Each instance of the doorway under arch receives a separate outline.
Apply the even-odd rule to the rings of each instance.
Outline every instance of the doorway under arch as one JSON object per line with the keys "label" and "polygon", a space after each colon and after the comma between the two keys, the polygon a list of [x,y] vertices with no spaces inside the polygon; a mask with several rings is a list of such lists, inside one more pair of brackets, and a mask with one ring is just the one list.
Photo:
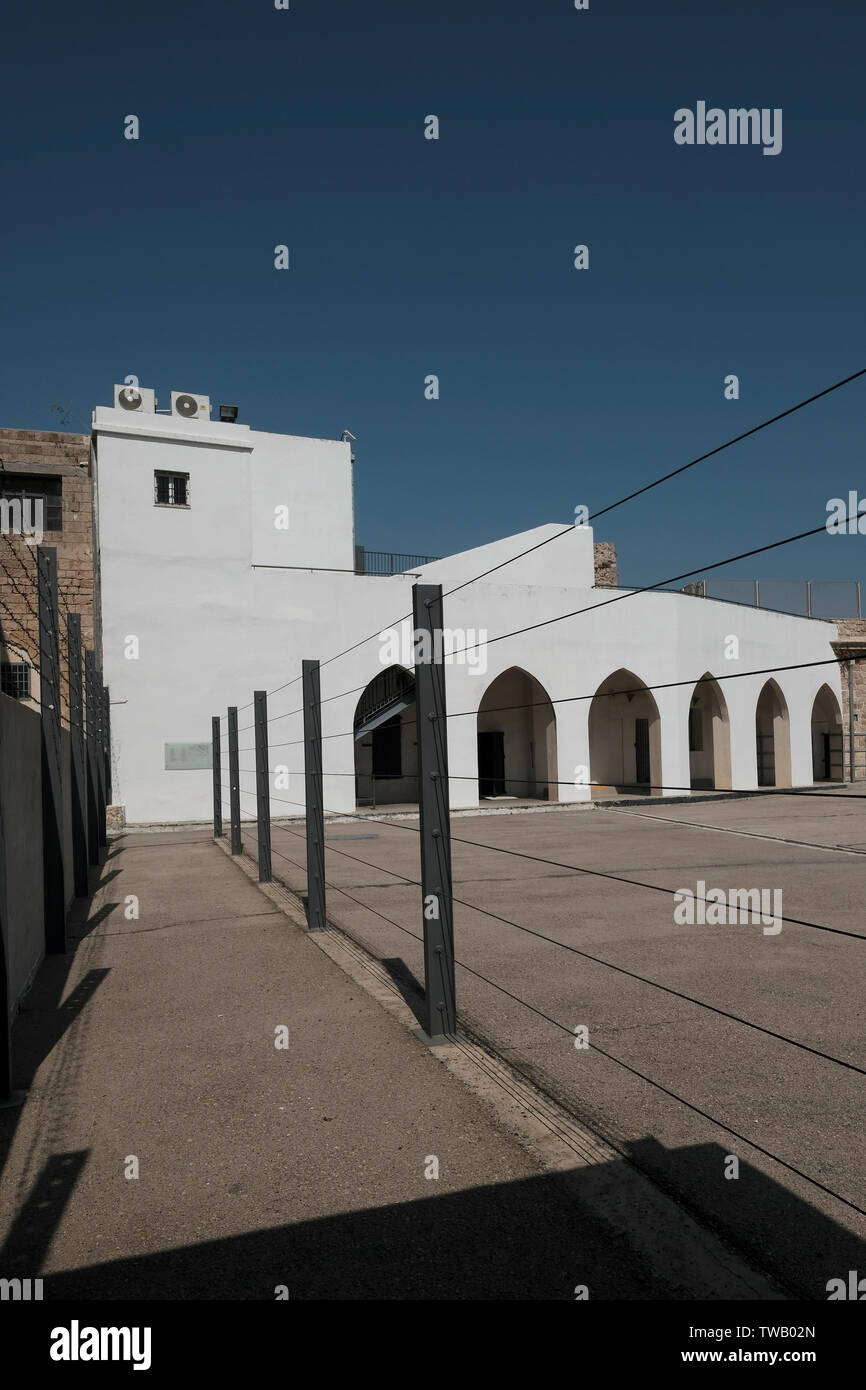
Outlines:
{"label": "doorway under arch", "polygon": [[557,773],[556,719],[550,698],[541,683],[521,668],[512,667],[495,678],[485,692],[479,707],[477,720],[479,800],[509,798],[558,800]]}
{"label": "doorway under arch", "polygon": [[591,703],[589,717],[590,777],[594,797],[611,791],[660,794],[662,789],[661,746],[661,721],[657,705],[648,687],[631,671],[621,668],[606,678],[598,688]]}
{"label": "doorway under arch", "polygon": [[813,776],[814,782],[844,780],[844,764],[843,737],[840,706],[836,697],[828,685],[824,684],[818,692],[813,703],[811,718]]}
{"label": "doorway under arch", "polygon": [[727,705],[719,683],[710,673],[706,673],[696,685],[691,699],[688,718],[690,785],[693,790],[716,789],[731,789],[731,777],[730,726]]}
{"label": "doorway under arch", "polygon": [[379,673],[366,687],[357,704],[354,719],[354,738],[356,803],[359,807],[392,804],[418,804],[418,776],[415,681],[411,672],[395,664]]}
{"label": "doorway under arch", "polygon": [[756,707],[756,746],[758,781],[759,786],[787,787],[792,785],[789,711],[781,690],[775,680],[769,679],[761,690]]}

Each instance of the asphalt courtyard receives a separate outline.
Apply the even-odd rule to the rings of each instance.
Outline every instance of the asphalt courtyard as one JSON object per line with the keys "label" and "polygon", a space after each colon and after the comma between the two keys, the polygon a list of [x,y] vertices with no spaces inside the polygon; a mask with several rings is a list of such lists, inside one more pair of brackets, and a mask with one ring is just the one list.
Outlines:
{"label": "asphalt courtyard", "polygon": [[[457,1001],[461,1028],[488,1042],[796,1296],[825,1299],[828,1280],[866,1269],[866,1163],[864,1159],[864,966],[866,962],[866,796],[841,788],[823,795],[757,795],[751,798],[455,817],[452,826]],[[328,918],[385,963],[409,998],[422,973],[418,819],[375,821],[368,817],[327,825]],[[765,933],[761,922],[692,926],[674,921],[675,891],[780,890],[782,929]],[[299,893],[305,892],[303,823],[272,826],[274,874]],[[245,851],[255,855],[255,826],[243,824]],[[589,1048],[576,1048],[576,1028],[588,1029]]]}

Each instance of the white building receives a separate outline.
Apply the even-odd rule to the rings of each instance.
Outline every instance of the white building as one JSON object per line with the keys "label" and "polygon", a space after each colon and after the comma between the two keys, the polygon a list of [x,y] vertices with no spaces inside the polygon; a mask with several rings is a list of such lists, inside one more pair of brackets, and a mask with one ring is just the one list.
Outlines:
{"label": "white building", "polygon": [[[605,788],[645,786],[655,794],[688,794],[689,789],[801,785],[841,775],[840,678],[832,647],[834,624],[669,592],[636,593],[596,586],[592,529],[546,525],[390,578],[355,572],[352,457],[349,443],[260,432],[236,423],[211,422],[207,408],[185,415],[154,413],[151,392],[94,413],[93,432],[102,597],[104,678],[112,693],[113,797],[131,823],[208,820],[213,807],[208,754],[212,715],[239,706],[243,814],[254,814],[252,692],[268,690],[272,815],[301,814],[304,795],[299,673],[303,657],[321,660],[326,809],[417,801],[415,734],[408,621],[402,654],[387,635],[412,609],[412,585],[418,578],[450,589],[552,536],[551,542],[445,598],[445,620],[457,655],[446,664],[451,808],[475,807],[481,794],[581,802]],[[501,636],[583,608],[592,610],[501,640]],[[766,674],[744,674],[811,662],[830,663]]]}

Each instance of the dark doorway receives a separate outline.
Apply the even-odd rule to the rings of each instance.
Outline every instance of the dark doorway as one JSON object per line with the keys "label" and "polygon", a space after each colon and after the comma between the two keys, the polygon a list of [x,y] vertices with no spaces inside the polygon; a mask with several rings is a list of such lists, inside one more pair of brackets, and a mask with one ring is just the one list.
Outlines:
{"label": "dark doorway", "polygon": [[400,715],[396,715],[372,731],[372,774],[374,778],[390,778],[397,779],[402,776],[401,738],[402,731]]}
{"label": "dark doorway", "polygon": [[649,722],[648,718],[635,718],[635,749],[636,783],[640,785],[648,785],[650,781],[650,761]]}
{"label": "dark doorway", "polygon": [[774,732],[760,732],[756,734],[758,781],[758,786],[772,786],[776,785],[775,772],[775,761]]}
{"label": "dark doorway", "polygon": [[505,764],[504,731],[487,731],[478,733],[478,754],[479,798],[505,795]]}

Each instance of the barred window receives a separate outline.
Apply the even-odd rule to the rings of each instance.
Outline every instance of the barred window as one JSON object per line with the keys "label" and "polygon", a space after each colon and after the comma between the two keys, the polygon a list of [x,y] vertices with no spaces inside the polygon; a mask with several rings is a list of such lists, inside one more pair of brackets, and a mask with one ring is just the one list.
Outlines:
{"label": "barred window", "polygon": [[29,699],[31,695],[31,686],[30,681],[31,669],[28,664],[3,662],[0,666],[0,689],[2,693],[16,699]]}
{"label": "barred window", "polygon": [[40,529],[46,532],[62,530],[62,477],[2,471],[0,475],[0,498],[8,504],[3,510],[4,524],[9,529],[17,529],[22,524],[19,518],[23,515],[24,529]]}
{"label": "barred window", "polygon": [[155,504],[169,506],[189,506],[189,474],[156,471],[154,475],[155,489]]}

